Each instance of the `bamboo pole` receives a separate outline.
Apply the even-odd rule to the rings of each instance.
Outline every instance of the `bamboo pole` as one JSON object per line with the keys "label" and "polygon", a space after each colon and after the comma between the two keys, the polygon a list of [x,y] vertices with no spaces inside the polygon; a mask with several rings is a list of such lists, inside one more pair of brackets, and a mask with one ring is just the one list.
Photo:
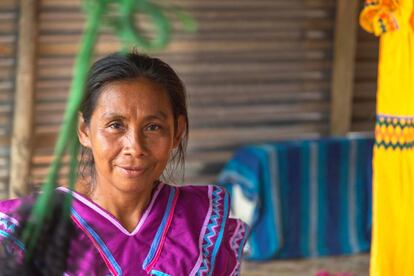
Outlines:
{"label": "bamboo pole", "polygon": [[357,17],[359,4],[359,0],[337,0],[337,7],[335,29],[334,54],[331,93],[331,110],[330,131],[331,135],[345,135],[350,131],[352,118],[352,103],[354,84],[355,58],[357,35]]}
{"label": "bamboo pole", "polygon": [[34,90],[36,55],[37,21],[37,0],[20,0],[19,4],[20,10],[17,60],[16,73],[16,84],[13,126],[11,150],[11,161],[9,191],[9,197],[18,197],[29,193],[30,189],[30,185],[29,180],[32,154],[34,102]]}

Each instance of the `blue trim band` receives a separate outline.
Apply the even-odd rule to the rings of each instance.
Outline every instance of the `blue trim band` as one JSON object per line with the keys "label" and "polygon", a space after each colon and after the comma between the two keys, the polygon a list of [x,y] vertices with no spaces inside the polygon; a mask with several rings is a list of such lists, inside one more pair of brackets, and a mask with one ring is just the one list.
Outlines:
{"label": "blue trim band", "polygon": [[97,243],[100,246],[104,253],[115,269],[117,271],[118,275],[122,275],[122,271],[120,267],[116,261],[108,248],[103,241],[99,236],[87,222],[72,208],[72,213],[78,221],[91,235]]}
{"label": "blue trim band", "polygon": [[151,247],[148,254],[143,263],[143,264],[142,268],[145,270],[150,262],[153,260],[154,256],[159,245],[160,240],[169,216],[174,198],[176,193],[176,188],[172,186],[169,196],[166,209],[160,225],[158,228],[156,235],[153,242],[152,241]]}
{"label": "blue trim band", "polygon": [[161,276],[170,276],[169,274],[159,271],[155,270],[151,270],[150,275]]}

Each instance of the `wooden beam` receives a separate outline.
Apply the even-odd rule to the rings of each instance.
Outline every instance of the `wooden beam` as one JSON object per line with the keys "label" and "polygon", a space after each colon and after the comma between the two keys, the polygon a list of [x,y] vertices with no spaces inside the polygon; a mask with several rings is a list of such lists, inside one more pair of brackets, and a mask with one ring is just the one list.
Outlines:
{"label": "wooden beam", "polygon": [[359,4],[359,0],[338,0],[337,5],[335,31],[333,66],[331,93],[331,102],[330,131],[331,135],[346,135],[350,130],[352,115],[352,102],[354,85],[355,57],[357,34],[357,23]]}
{"label": "wooden beam", "polygon": [[34,105],[34,90],[36,55],[37,25],[37,0],[20,0],[19,5],[20,9],[19,24],[18,49],[17,54],[16,81],[15,101],[13,123],[12,141],[11,150],[11,161],[9,191],[9,197],[18,197],[27,194],[30,190],[30,181],[29,183],[32,152],[33,129]]}

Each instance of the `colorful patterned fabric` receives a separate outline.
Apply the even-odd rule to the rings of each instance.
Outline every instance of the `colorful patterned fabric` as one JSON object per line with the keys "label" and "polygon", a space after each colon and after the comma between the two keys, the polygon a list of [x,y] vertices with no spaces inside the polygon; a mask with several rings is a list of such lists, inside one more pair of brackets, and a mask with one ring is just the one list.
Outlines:
{"label": "colorful patterned fabric", "polygon": [[[75,237],[71,240],[67,275],[239,275],[240,259],[247,233],[246,225],[239,220],[229,218],[229,194],[220,186],[185,186],[177,187],[160,183],[153,193],[152,199],[137,226],[132,232],[128,232],[113,216],[88,199],[79,194],[75,193],[71,217],[77,230]],[[1,232],[7,233],[7,238],[13,236],[13,226],[19,221],[11,215],[19,204],[20,200],[0,202],[0,237],[4,242],[11,243],[15,240],[2,238]],[[57,192],[68,192],[67,188],[59,188]],[[19,240],[14,244],[19,247]]]}
{"label": "colorful patterned fabric", "polygon": [[[392,14],[398,22],[398,31],[380,33],[380,56],[378,70],[377,110],[376,139],[376,145],[374,153],[373,202],[373,236],[370,267],[370,275],[376,276],[401,275],[414,275],[414,241],[413,237],[414,229],[414,221],[412,217],[414,210],[414,202],[413,198],[414,174],[413,126],[414,118],[414,0],[400,0],[398,1],[387,1],[393,4],[382,2],[382,8],[392,10]],[[370,24],[375,24],[375,17],[367,17],[363,19]],[[361,13],[361,19],[369,12],[365,10]],[[361,21],[361,25],[366,29],[365,23]]]}
{"label": "colorful patterned fabric", "polygon": [[365,0],[365,7],[362,12],[360,18],[360,24],[367,32],[374,33],[377,37],[384,33],[389,32],[395,31],[399,29],[398,21],[394,13],[398,7],[398,0]]}
{"label": "colorful patterned fabric", "polygon": [[378,149],[382,148],[386,150],[388,149],[399,150],[412,149],[414,146],[414,117],[392,116],[381,115],[377,115],[375,134],[375,144]]}
{"label": "colorful patterned fabric", "polygon": [[225,167],[219,177],[219,184],[224,185],[232,194],[232,209],[236,216],[240,217],[250,225],[251,231],[248,241],[248,259],[263,260],[275,258],[290,258],[345,254],[367,251],[370,245],[371,212],[370,208],[373,138],[336,138],[318,140],[283,142],[268,144],[252,145],[239,149]]}

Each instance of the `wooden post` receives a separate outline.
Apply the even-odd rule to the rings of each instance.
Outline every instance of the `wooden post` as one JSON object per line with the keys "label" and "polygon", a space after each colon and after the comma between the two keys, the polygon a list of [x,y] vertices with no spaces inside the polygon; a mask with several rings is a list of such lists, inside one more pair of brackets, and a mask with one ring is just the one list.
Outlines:
{"label": "wooden post", "polygon": [[354,84],[354,71],[357,34],[359,0],[337,0],[337,10],[336,15],[334,51],[331,93],[331,104],[330,131],[331,135],[345,135],[350,131],[352,116],[352,103]]}
{"label": "wooden post", "polygon": [[10,170],[9,197],[16,197],[24,195],[30,191],[29,182],[32,153],[34,107],[34,88],[36,60],[37,18],[37,0],[20,0],[19,4],[20,10],[17,60],[16,73],[16,85],[15,98],[11,152],[11,166]]}

